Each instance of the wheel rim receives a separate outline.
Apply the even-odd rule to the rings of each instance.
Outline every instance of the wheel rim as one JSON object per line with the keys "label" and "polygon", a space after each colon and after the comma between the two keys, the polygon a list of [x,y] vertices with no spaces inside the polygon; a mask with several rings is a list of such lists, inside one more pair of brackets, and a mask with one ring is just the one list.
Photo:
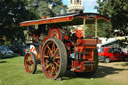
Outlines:
{"label": "wheel rim", "polygon": [[25,70],[30,73],[32,73],[34,69],[34,60],[31,54],[26,54],[24,61]]}
{"label": "wheel rim", "polygon": [[60,67],[60,59],[61,61],[59,50],[56,44],[52,41],[48,42],[44,47],[43,52],[44,57],[43,55],[42,62],[43,70],[45,74],[48,78],[54,78],[58,75]]}

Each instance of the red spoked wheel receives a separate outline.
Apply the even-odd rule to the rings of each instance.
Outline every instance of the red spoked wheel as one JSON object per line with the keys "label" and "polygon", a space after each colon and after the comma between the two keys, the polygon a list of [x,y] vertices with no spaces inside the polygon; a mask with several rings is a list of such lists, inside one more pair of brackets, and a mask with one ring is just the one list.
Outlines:
{"label": "red spoked wheel", "polygon": [[37,61],[35,56],[34,53],[30,52],[26,54],[24,58],[24,65],[26,72],[34,74],[36,72],[37,66]]}
{"label": "red spoked wheel", "polygon": [[44,44],[42,52],[41,57],[42,68],[44,73],[46,77],[50,79],[54,79],[61,78],[64,74],[67,68],[67,54],[66,49],[63,43],[59,39],[51,38],[47,40]]}

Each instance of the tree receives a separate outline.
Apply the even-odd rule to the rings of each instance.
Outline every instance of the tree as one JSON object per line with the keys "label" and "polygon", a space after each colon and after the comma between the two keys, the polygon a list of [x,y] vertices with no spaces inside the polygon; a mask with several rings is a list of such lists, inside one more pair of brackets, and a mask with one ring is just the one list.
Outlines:
{"label": "tree", "polygon": [[19,23],[23,21],[32,19],[36,19],[36,15],[32,12],[30,11],[32,10],[28,10],[26,9],[26,5],[27,3],[25,1],[21,0],[0,0],[0,38],[2,38],[2,36],[6,36],[6,40],[13,42],[16,41],[20,41],[24,42],[24,40],[25,40],[23,31],[24,29],[19,27]]}
{"label": "tree", "polygon": [[98,10],[99,13],[109,17],[111,18],[112,28],[113,31],[116,36],[121,36],[126,38],[123,40],[121,40],[120,45],[120,46],[125,47],[128,45],[128,37],[125,36],[128,36],[128,9],[127,11],[128,7],[128,0],[98,0],[97,2],[99,6],[94,7]]}
{"label": "tree", "polygon": [[62,14],[62,11],[64,15],[65,14],[67,10],[67,6],[62,3],[62,0],[34,0],[29,2],[30,4],[29,3],[29,8],[33,8],[38,14],[40,16],[51,16],[51,17]]}
{"label": "tree", "polygon": [[98,6],[95,7],[100,14],[107,16],[111,18],[112,28],[113,31],[117,29],[118,30],[122,31],[124,33],[120,36],[126,36],[128,33],[128,13],[127,15],[128,11],[127,8],[128,10],[128,3],[127,5],[128,1],[128,0],[99,0],[97,1],[98,5]]}
{"label": "tree", "polygon": [[62,2],[62,0],[0,0],[0,40],[2,40],[3,36],[6,36],[6,40],[9,41],[13,42],[15,41],[19,41],[24,42],[25,40],[24,34],[23,32],[25,27],[20,28],[19,25],[20,22],[25,21],[37,19],[41,18],[39,17],[42,16],[55,16],[61,14],[62,11],[66,12],[66,7]]}
{"label": "tree", "polygon": [[107,23],[99,23],[98,26],[98,34],[97,32],[99,38],[100,37],[105,37],[110,38],[108,37],[113,37],[113,33],[111,33],[112,31],[112,27],[111,23],[105,22]]}

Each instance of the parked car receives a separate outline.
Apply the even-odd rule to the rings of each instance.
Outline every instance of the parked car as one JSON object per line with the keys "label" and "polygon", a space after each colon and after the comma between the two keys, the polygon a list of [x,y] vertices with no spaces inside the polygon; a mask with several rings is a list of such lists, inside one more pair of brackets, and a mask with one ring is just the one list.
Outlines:
{"label": "parked car", "polygon": [[99,62],[100,61],[104,61],[105,63],[109,63],[110,61],[117,60],[124,60],[128,57],[127,56],[121,49],[121,48],[105,47],[102,47],[98,49]]}
{"label": "parked car", "polygon": [[0,58],[8,57],[12,57],[14,53],[13,54],[13,50],[12,52],[8,47],[9,46],[0,46]]}
{"label": "parked car", "polygon": [[19,42],[15,42],[10,44],[9,45],[9,49],[10,49],[15,53],[22,55],[24,55],[23,44]]}

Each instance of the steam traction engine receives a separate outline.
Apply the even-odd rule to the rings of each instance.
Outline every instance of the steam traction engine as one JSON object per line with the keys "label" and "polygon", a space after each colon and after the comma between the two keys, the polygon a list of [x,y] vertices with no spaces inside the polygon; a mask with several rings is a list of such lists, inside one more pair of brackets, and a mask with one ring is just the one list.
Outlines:
{"label": "steam traction engine", "polygon": [[[101,42],[98,39],[98,38],[91,37],[91,38],[84,37],[84,33],[83,30],[74,29],[74,33],[72,33],[62,28],[67,28],[67,26],[83,25],[83,29],[86,25],[86,24],[90,24],[100,22],[107,21],[109,22],[108,18],[105,17],[101,15],[93,13],[82,13],[80,14],[74,14],[65,16],[61,16],[50,18],[37,20],[21,22],[20,25],[20,26],[24,26],[39,25],[39,28],[43,30],[42,32],[40,31],[36,33],[40,33],[38,35],[34,35],[33,38],[36,42],[38,44],[38,48],[34,47],[26,54],[24,58],[24,62],[25,70],[30,73],[35,73],[37,66],[37,64],[41,64],[41,65],[43,72],[47,78],[52,79],[62,78],[66,71],[70,70],[75,72],[78,75],[87,75],[91,76],[92,75],[96,72],[98,65],[98,58],[96,45]],[[46,30],[44,29],[48,28],[48,30]],[[48,35],[43,35],[46,34]]]}

